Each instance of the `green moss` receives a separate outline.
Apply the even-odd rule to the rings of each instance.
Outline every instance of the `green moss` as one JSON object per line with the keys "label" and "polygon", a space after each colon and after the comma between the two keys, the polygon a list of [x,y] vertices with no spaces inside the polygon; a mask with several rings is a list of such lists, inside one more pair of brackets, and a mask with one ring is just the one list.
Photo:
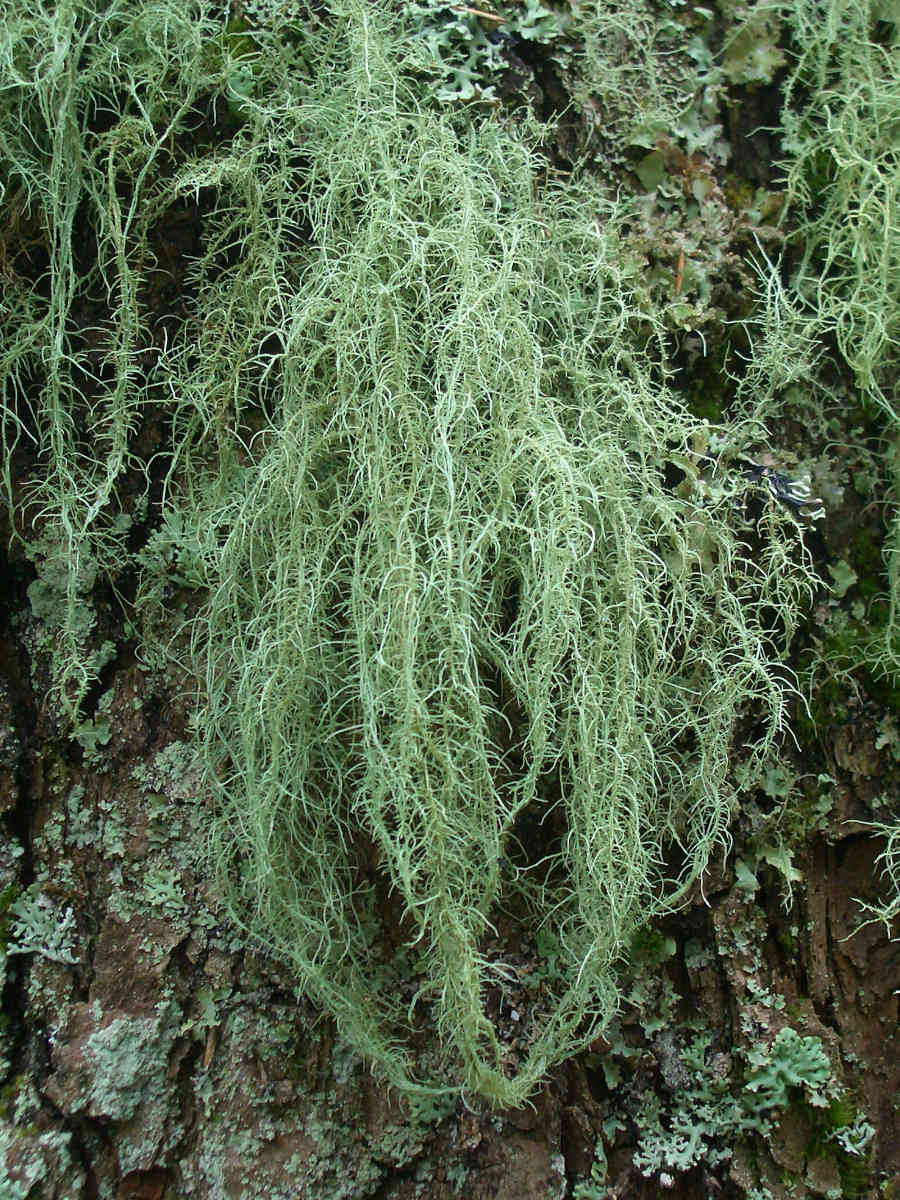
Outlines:
{"label": "green moss", "polygon": [[875,1132],[851,1097],[845,1094],[834,1098],[826,1110],[818,1110],[810,1114],[810,1137],[806,1153],[811,1157],[831,1157],[836,1162],[841,1182],[841,1196],[850,1200],[866,1195],[871,1185],[871,1142]]}
{"label": "green moss", "polygon": [[648,927],[637,931],[632,939],[630,949],[630,962],[636,968],[646,968],[653,969],[669,959],[676,953],[676,944],[673,938],[669,937],[654,929]]}
{"label": "green moss", "polygon": [[851,565],[857,576],[855,586],[858,597],[867,602],[884,595],[886,581],[885,577],[883,535],[866,525],[860,525],[854,533],[848,547],[848,555]]}
{"label": "green moss", "polygon": [[725,368],[729,353],[728,346],[720,345],[713,350],[708,358],[704,358],[700,364],[695,364],[690,373],[691,389],[685,397],[686,404],[695,417],[717,427],[722,425],[733,390]]}
{"label": "green moss", "polygon": [[14,903],[20,895],[22,888],[17,884],[11,884],[0,891],[0,946],[4,951],[9,941],[10,928],[13,915],[11,911]]}

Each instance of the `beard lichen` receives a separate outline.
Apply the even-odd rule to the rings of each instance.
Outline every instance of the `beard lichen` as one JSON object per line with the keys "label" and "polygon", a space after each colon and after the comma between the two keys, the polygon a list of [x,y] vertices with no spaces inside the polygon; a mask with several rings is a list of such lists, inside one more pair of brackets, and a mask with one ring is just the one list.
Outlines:
{"label": "beard lichen", "polygon": [[[785,388],[802,380],[813,412],[839,377],[847,380],[844,396],[854,392],[864,411],[881,432],[884,491],[886,594],[869,601],[848,654],[852,666],[887,678],[895,690],[900,672],[900,455],[897,448],[900,425],[897,386],[900,351],[900,21],[896,6],[873,0],[794,0],[776,6],[793,32],[790,67],[785,83],[780,134],[787,157],[782,165],[792,221],[787,275],[767,260],[761,270],[764,300],[759,307],[764,331],[743,382],[746,390],[776,398],[768,411],[776,417]],[[900,910],[896,848],[900,839],[900,820],[875,825],[888,840],[882,856],[890,894],[882,906],[863,904],[863,912],[891,927]],[[831,677],[845,666],[832,648],[820,666]]]}
{"label": "beard lichen", "polygon": [[[60,607],[60,691],[75,717],[96,673],[82,611],[85,562],[114,579],[129,562],[143,565],[145,602],[173,563],[206,592],[203,609],[190,615],[191,666],[201,681],[197,734],[217,804],[209,859],[232,915],[256,942],[293,966],[299,984],[394,1087],[422,1096],[461,1087],[499,1105],[521,1104],[550,1067],[593,1039],[617,1007],[615,968],[638,929],[679,902],[727,837],[729,748],[739,713],[753,712],[753,758],[763,762],[782,726],[788,687],[777,664],[809,587],[789,516],[770,504],[752,529],[739,493],[708,488],[697,469],[710,434],[666,387],[660,322],[642,301],[641,264],[628,259],[619,230],[627,214],[576,174],[555,183],[526,126],[431,111],[405,73],[406,45],[387,16],[353,1],[296,27],[236,35],[207,13],[161,1],[138,11],[117,0],[102,15],[71,1],[19,17],[3,38],[5,189],[41,215],[47,260],[39,288],[13,287],[3,360],[6,459],[30,442],[32,523],[70,565]],[[184,280],[181,312],[154,341],[142,272],[153,271],[154,222],[190,203],[202,214],[202,238]],[[514,1050],[497,1037],[495,1001],[517,968],[508,947],[535,930],[555,949],[554,968]],[[148,419],[165,430],[159,528],[141,554],[125,511],[153,474],[136,443]],[[229,135],[214,141],[197,114],[230,102]],[[425,1079],[416,1064],[426,1029],[436,1028],[442,1050]],[[84,313],[99,294],[109,309],[88,338]],[[677,490],[666,472],[674,453],[687,474]]]}

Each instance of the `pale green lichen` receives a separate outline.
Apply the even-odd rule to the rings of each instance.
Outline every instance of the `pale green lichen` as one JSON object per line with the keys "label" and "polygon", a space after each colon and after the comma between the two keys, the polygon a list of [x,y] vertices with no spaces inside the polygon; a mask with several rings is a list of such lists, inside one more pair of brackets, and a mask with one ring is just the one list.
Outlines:
{"label": "pale green lichen", "polygon": [[731,1159],[737,1145],[755,1137],[769,1138],[789,1109],[821,1110],[821,1117],[808,1123],[808,1156],[815,1157],[835,1152],[863,1161],[874,1132],[857,1111],[851,1113],[840,1097],[842,1091],[820,1038],[802,1035],[786,1025],[767,1044],[752,1046],[745,1054],[744,1078],[737,1088],[730,1074],[731,1058],[709,1052],[714,1036],[708,1032],[690,1035],[678,1053],[677,1064],[668,1064],[670,1088],[647,1093],[636,1112],[640,1135],[633,1161],[645,1176],[676,1176],[702,1164],[711,1169]]}
{"label": "pale green lichen", "polygon": [[9,908],[11,922],[6,955],[37,954],[52,962],[68,965],[72,965],[81,961],[75,915],[71,906],[59,907],[42,891],[40,884],[34,883],[24,890]]}
{"label": "pale green lichen", "polygon": [[[877,415],[885,446],[876,464],[896,504],[900,495],[896,445],[900,427],[895,388],[900,357],[900,160],[900,24],[896,7],[873,0],[793,0],[771,6],[791,30],[793,38],[781,117],[784,175],[797,255],[786,283],[764,253],[760,260],[762,331],[742,383],[747,394],[768,398],[768,413],[786,412],[797,383],[806,380],[805,410],[815,414],[828,394],[841,398],[835,370],[850,374],[858,393],[853,402]],[[900,665],[900,520],[888,510],[884,568],[888,586],[886,599],[872,594],[884,589],[874,570],[866,581],[867,594],[853,601],[854,614],[836,616],[819,667],[826,678],[864,664],[873,676],[889,675],[894,691]],[[854,591],[861,577],[851,564],[840,559],[830,567],[836,600]],[[897,914],[900,892],[893,887],[884,905],[865,910],[881,917],[889,927]],[[819,392],[808,395],[810,380]]]}
{"label": "pale green lichen", "polygon": [[487,101],[494,99],[498,78],[509,69],[507,45],[518,40],[546,45],[554,42],[563,31],[565,17],[535,0],[505,5],[503,13],[495,13],[497,20],[481,17],[468,6],[431,3],[411,0],[403,5],[403,15],[420,47],[421,59],[416,64],[432,84],[436,98],[444,103],[476,99]]}
{"label": "pale green lichen", "polygon": [[[124,0],[97,11],[81,0],[21,12],[0,40],[5,77],[0,124],[16,187],[44,220],[50,264],[44,293],[16,280],[3,362],[6,446],[32,439],[39,463],[28,497],[69,574],[58,577],[60,696],[94,765],[115,714],[79,712],[99,676],[101,648],[81,609],[88,569],[114,581],[130,558],[131,514],[143,511],[151,466],[136,454],[136,431],[146,409],[165,409],[164,535],[147,550],[142,596],[156,595],[167,562],[209,590],[204,609],[185,607],[192,668],[203,680],[196,736],[218,808],[212,859],[233,916],[334,1016],[344,1036],[402,1090],[419,1092],[409,1027],[420,1019],[437,1029],[443,1050],[424,1092],[466,1088],[501,1104],[521,1104],[547,1070],[594,1036],[617,1007],[616,964],[647,917],[678,904],[726,836],[732,797],[728,762],[737,714],[751,706],[758,723],[752,758],[762,762],[781,733],[790,688],[775,669],[812,586],[790,516],[771,506],[756,524],[743,516],[748,483],[739,477],[712,489],[699,465],[712,437],[667,387],[663,322],[642,297],[643,264],[628,255],[623,227],[632,213],[604,197],[581,172],[551,180],[534,142],[547,130],[433,110],[406,25],[354,0],[296,28],[241,29],[165,0],[137,12]],[[560,947],[541,999],[547,1008],[513,1057],[498,1038],[486,1001],[507,972],[502,949],[487,947],[499,914],[509,911]],[[184,285],[196,299],[155,357],[144,294],[155,219],[203,196],[203,239]],[[232,106],[229,138],[187,155],[178,147],[211,95]],[[163,864],[159,839],[144,866],[151,901],[171,915],[191,861]],[[74,316],[95,293],[113,298],[97,367]],[[416,954],[417,991],[400,997],[391,967],[397,923]],[[75,213],[95,232],[96,257],[88,271],[76,270]],[[665,481],[673,460],[686,476],[677,491]],[[743,442],[760,427],[739,426],[730,435]],[[600,7],[595,31],[617,23]]]}
{"label": "pale green lichen", "polygon": [[884,924],[886,933],[890,936],[896,933],[896,924],[900,916],[900,821],[893,823],[872,823],[869,827],[873,833],[885,838],[884,848],[876,860],[887,888],[888,896],[883,902],[875,904],[862,901],[857,901],[865,919],[862,924],[877,922]]}
{"label": "pale green lichen", "polygon": [[[81,1195],[86,1182],[86,1174],[83,1169],[74,1166],[71,1148],[72,1133],[53,1130],[38,1133],[34,1128],[25,1130],[0,1119],[0,1199],[5,1200],[31,1200],[40,1193],[37,1189],[43,1184],[51,1186],[66,1179],[72,1195]],[[11,1158],[15,1165],[11,1167],[7,1164]]]}
{"label": "pale green lichen", "polygon": [[171,1011],[165,1010],[161,1015],[146,1018],[133,1016],[116,1017],[101,1026],[86,1039],[83,1053],[89,1068],[81,1104],[88,1106],[94,1115],[101,1115],[117,1121],[126,1121],[134,1116],[139,1106],[147,1104],[162,1104],[167,1096],[166,1073],[169,1053],[175,1034]]}

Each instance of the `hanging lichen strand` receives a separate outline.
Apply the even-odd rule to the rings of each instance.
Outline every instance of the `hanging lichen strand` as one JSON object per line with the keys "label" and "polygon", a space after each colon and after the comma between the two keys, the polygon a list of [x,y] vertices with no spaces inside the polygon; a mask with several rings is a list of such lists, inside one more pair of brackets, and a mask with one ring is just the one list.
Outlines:
{"label": "hanging lichen strand", "polygon": [[173,198],[170,182],[159,171],[170,159],[173,136],[217,73],[204,68],[204,44],[214,30],[184,6],[161,3],[146,10],[115,0],[101,12],[72,0],[3,12],[0,28],[0,193],[3,241],[16,242],[16,226],[34,227],[23,259],[46,266],[38,287],[18,277],[11,261],[4,260],[0,382],[4,483],[12,498],[11,463],[16,446],[34,455],[41,467],[33,473],[26,514],[43,536],[26,547],[49,591],[58,594],[59,631],[54,655],[61,706],[77,721],[81,703],[103,664],[105,649],[86,649],[94,619],[88,598],[98,573],[113,573],[125,564],[129,523],[116,508],[117,490],[127,469],[148,470],[131,452],[131,441],[153,388],[138,359],[149,339],[139,299],[139,262],[148,259],[148,231]]}
{"label": "hanging lichen strand", "polygon": [[[897,379],[900,362],[900,16],[895,6],[875,0],[785,0],[777,6],[792,33],[790,70],[784,82],[780,140],[787,156],[782,166],[791,222],[788,231],[796,252],[785,271],[767,261],[762,269],[764,302],[759,308],[763,330],[743,379],[746,393],[777,398],[768,404],[767,413],[778,417],[779,399],[790,385],[799,383],[814,404],[812,379],[826,392],[828,371],[850,372],[863,403],[882,414],[888,439],[895,439],[900,431]],[[879,670],[900,672],[900,523],[894,515],[886,553],[890,593],[887,619],[876,612],[868,614],[872,635],[860,655]],[[892,450],[884,457],[893,481],[895,507],[900,497],[900,457]]]}
{"label": "hanging lichen strand", "polygon": [[[797,56],[787,83],[782,121],[784,146],[791,156],[787,165],[787,184],[799,219],[796,239],[804,249],[787,293],[770,287],[769,319],[772,331],[760,375],[770,389],[784,378],[770,364],[793,357],[800,339],[821,349],[832,338],[842,361],[851,369],[863,401],[878,407],[884,419],[887,469],[893,485],[886,548],[888,603],[886,620],[873,608],[865,616],[871,633],[861,645],[859,657],[868,667],[900,679],[900,419],[897,379],[900,368],[900,10],[876,0],[795,0],[782,6],[796,38]],[[900,818],[874,827],[888,838],[880,860],[888,885],[889,897],[882,906],[862,905],[867,913],[889,925],[900,913]]]}
{"label": "hanging lichen strand", "polygon": [[[764,756],[781,723],[786,689],[771,661],[790,636],[807,579],[787,552],[792,523],[768,506],[754,531],[744,525],[742,499],[691,485],[691,439],[707,437],[661,382],[659,326],[641,304],[640,267],[622,250],[619,209],[573,177],[555,185],[537,154],[492,116],[464,121],[423,109],[401,70],[407,45],[372,6],[350,3],[313,27],[274,31],[257,54],[231,35],[179,31],[184,9],[156,5],[127,20],[117,3],[102,20],[62,4],[40,17],[44,71],[21,74],[3,120],[26,131],[46,120],[47,187],[37,158],[20,171],[52,234],[50,309],[21,298],[6,366],[6,428],[34,433],[47,471],[38,492],[45,529],[60,521],[57,557],[70,555],[66,672],[84,643],[75,621],[86,557],[106,571],[128,545],[106,512],[125,466],[140,469],[131,441],[142,403],[164,414],[173,439],[163,524],[142,554],[147,601],[155,560],[208,588],[208,603],[191,631],[202,695],[197,728],[219,807],[211,855],[231,911],[259,943],[294,967],[300,985],[333,1015],[342,1034],[401,1090],[463,1087],[498,1104],[521,1104],[548,1068],[593,1037],[617,1006],[614,968],[638,927],[676,902],[726,836],[728,747],[739,708],[752,713],[757,752]],[[147,251],[151,215],[196,196],[207,214],[181,320],[153,368],[142,362],[140,306],[133,276]],[[101,232],[95,277],[121,295],[103,379],[74,378],[72,220],[79,203]],[[515,1052],[499,1041],[492,1016],[511,963],[504,948],[536,933],[554,953]],[[198,94],[229,98],[237,129],[216,149],[194,135],[185,153],[168,136]],[[88,21],[64,84],[50,47]],[[134,81],[158,59],[159,93],[149,106]],[[15,415],[40,372],[47,383],[28,420]],[[677,495],[663,477],[674,453],[689,472]],[[97,666],[80,664],[76,702]],[[77,196],[65,155],[82,165]],[[89,119],[103,108],[102,134],[89,134]],[[99,436],[84,436],[85,403]],[[422,1048],[436,1027],[441,1054]]]}
{"label": "hanging lichen strand", "polygon": [[[900,16],[896,7],[871,0],[804,0],[786,6],[800,52],[788,83],[782,120],[785,146],[791,155],[786,179],[800,219],[796,240],[804,246],[791,294],[803,336],[833,338],[864,399],[878,406],[885,416],[888,435],[896,443],[900,428],[897,380],[900,367]],[[894,517],[886,551],[891,606],[884,631],[879,628],[869,652],[880,668],[900,676],[900,516],[900,457],[894,449],[885,456],[893,477]]]}
{"label": "hanging lichen strand", "polygon": [[796,301],[806,322],[815,334],[832,334],[840,354],[853,371],[860,389],[883,407],[896,425],[900,424],[894,388],[900,349],[900,27],[897,13],[878,0],[792,0],[782,8],[793,29],[797,52],[786,85],[782,122],[789,193],[799,220],[795,240],[804,250],[793,281]]}
{"label": "hanging lichen strand", "polygon": [[[595,1034],[617,1004],[612,967],[638,927],[701,870],[728,824],[727,753],[738,704],[757,705],[762,749],[779,724],[784,693],[767,666],[765,614],[782,622],[795,605],[797,577],[780,557],[777,529],[754,565],[728,530],[733,508],[705,512],[664,489],[662,467],[671,446],[690,443],[692,423],[658,383],[640,346],[635,268],[621,253],[613,210],[576,185],[538,187],[538,162],[492,120],[459,134],[447,120],[420,110],[395,76],[385,32],[351,9],[321,87],[256,128],[257,145],[284,148],[266,168],[236,161],[251,211],[280,214],[217,282],[217,309],[235,323],[215,371],[248,344],[247,283],[278,312],[277,392],[265,427],[201,519],[211,600],[196,646],[207,655],[205,738],[223,804],[215,852],[237,913],[333,1013],[343,1033],[400,1087],[410,1086],[411,1065],[397,1039],[414,1018],[387,961],[385,911],[402,914],[402,937],[415,955],[419,994],[451,1060],[446,1077],[503,1105],[523,1102],[548,1067]],[[486,938],[509,925],[541,930],[559,950],[550,1010],[525,1030],[531,1043],[522,1061],[507,1060],[485,1006],[508,969]],[[178,386],[207,393],[217,379],[204,352],[194,379],[185,360]],[[293,145],[300,145],[304,167],[290,187]],[[302,247],[286,231],[310,231]]]}

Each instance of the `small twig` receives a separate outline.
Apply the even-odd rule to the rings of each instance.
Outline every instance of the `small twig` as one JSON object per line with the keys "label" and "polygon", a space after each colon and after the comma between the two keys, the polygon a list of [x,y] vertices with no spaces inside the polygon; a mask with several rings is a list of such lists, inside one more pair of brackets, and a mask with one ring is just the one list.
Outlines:
{"label": "small twig", "polygon": [[217,1040],[217,1027],[210,1027],[205,1045],[201,1063],[201,1066],[204,1071],[208,1069],[212,1061],[215,1052]]}
{"label": "small twig", "polygon": [[675,286],[674,290],[675,296],[680,295],[683,281],[683,275],[685,263],[685,256],[683,248],[680,251],[678,261],[675,280]]}
{"label": "small twig", "polygon": [[486,19],[495,21],[503,24],[507,20],[500,15],[467,6],[457,5],[451,6],[452,11],[465,13]]}

